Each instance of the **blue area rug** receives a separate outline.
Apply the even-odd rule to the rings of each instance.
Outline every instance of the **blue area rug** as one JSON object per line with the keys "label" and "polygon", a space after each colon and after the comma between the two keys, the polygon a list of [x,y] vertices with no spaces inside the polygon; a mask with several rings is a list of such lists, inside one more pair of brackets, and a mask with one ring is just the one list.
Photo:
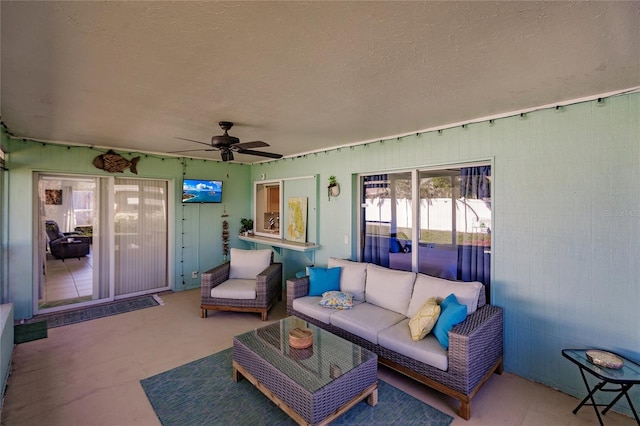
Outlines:
{"label": "blue area rug", "polygon": [[[232,349],[225,350],[140,381],[162,425],[174,425],[295,425],[296,423],[245,379],[238,382],[232,381]],[[378,404],[373,408],[363,401],[330,424],[335,425],[451,425],[452,417],[424,403],[379,379]]]}

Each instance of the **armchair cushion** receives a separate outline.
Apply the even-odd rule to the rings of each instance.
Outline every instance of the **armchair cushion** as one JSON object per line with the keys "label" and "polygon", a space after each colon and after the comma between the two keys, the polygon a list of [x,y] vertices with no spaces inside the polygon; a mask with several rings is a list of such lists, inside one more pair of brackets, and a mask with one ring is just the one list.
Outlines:
{"label": "armchair cushion", "polygon": [[230,251],[230,266],[229,279],[253,279],[255,288],[255,280],[256,276],[267,268],[271,262],[271,249],[255,250],[246,250],[231,248]]}
{"label": "armchair cushion", "polygon": [[252,300],[256,298],[256,280],[255,279],[230,279],[211,289],[211,297],[225,299],[229,299]]}

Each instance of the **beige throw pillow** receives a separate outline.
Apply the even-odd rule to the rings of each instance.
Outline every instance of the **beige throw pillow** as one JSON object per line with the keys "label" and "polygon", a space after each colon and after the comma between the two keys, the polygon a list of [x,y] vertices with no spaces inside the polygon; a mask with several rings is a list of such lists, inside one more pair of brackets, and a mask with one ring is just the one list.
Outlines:
{"label": "beige throw pillow", "polygon": [[410,319],[409,324],[412,341],[418,341],[422,339],[432,330],[436,323],[440,314],[441,309],[437,302],[435,297],[430,297],[423,305],[416,315]]}

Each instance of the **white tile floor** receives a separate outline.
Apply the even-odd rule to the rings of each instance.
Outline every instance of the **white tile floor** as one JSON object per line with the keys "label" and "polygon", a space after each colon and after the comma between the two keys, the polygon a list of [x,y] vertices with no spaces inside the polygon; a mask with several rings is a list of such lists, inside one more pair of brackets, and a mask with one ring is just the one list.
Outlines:
{"label": "white tile floor", "polygon": [[[50,329],[47,338],[17,345],[13,355],[13,368],[6,394],[0,423],[4,426],[43,425],[51,426],[60,425],[159,425],[158,420],[140,384],[140,380],[230,347],[234,335],[265,325],[257,314],[221,312],[210,312],[208,318],[200,319],[200,293],[198,289],[161,295],[164,305],[66,326]],[[380,378],[427,403],[454,417],[453,426],[500,425],[548,426],[563,425],[597,425],[597,420],[591,407],[582,408],[575,416],[571,412],[579,402],[576,398],[508,373],[492,376],[472,400],[472,418],[468,422],[456,416],[457,405],[454,400],[385,368],[379,367]],[[606,426],[635,425],[634,419],[610,411],[604,418]],[[269,316],[269,323],[287,316],[284,301],[273,308]]]}
{"label": "white tile floor", "polygon": [[69,258],[64,260],[56,259],[47,253],[45,277],[44,294],[45,297],[43,303],[68,299],[91,295],[93,290],[93,279],[92,258],[90,255],[79,258]]}

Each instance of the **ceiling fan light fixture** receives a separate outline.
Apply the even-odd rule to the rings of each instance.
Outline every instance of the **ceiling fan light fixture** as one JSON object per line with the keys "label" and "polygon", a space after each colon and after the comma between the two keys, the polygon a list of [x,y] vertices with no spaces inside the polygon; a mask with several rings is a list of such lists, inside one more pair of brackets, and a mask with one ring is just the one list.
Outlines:
{"label": "ceiling fan light fixture", "polygon": [[228,130],[233,126],[233,122],[221,121],[219,124],[224,131],[224,135],[211,136],[211,142],[207,143],[185,138],[176,138],[208,146],[209,149],[171,151],[174,153],[178,152],[201,151],[206,151],[219,150],[221,153],[222,161],[234,161],[233,151],[242,154],[259,156],[278,159],[283,155],[269,152],[257,151],[249,148],[267,147],[270,145],[263,141],[255,141],[240,143],[240,138],[228,135]]}

